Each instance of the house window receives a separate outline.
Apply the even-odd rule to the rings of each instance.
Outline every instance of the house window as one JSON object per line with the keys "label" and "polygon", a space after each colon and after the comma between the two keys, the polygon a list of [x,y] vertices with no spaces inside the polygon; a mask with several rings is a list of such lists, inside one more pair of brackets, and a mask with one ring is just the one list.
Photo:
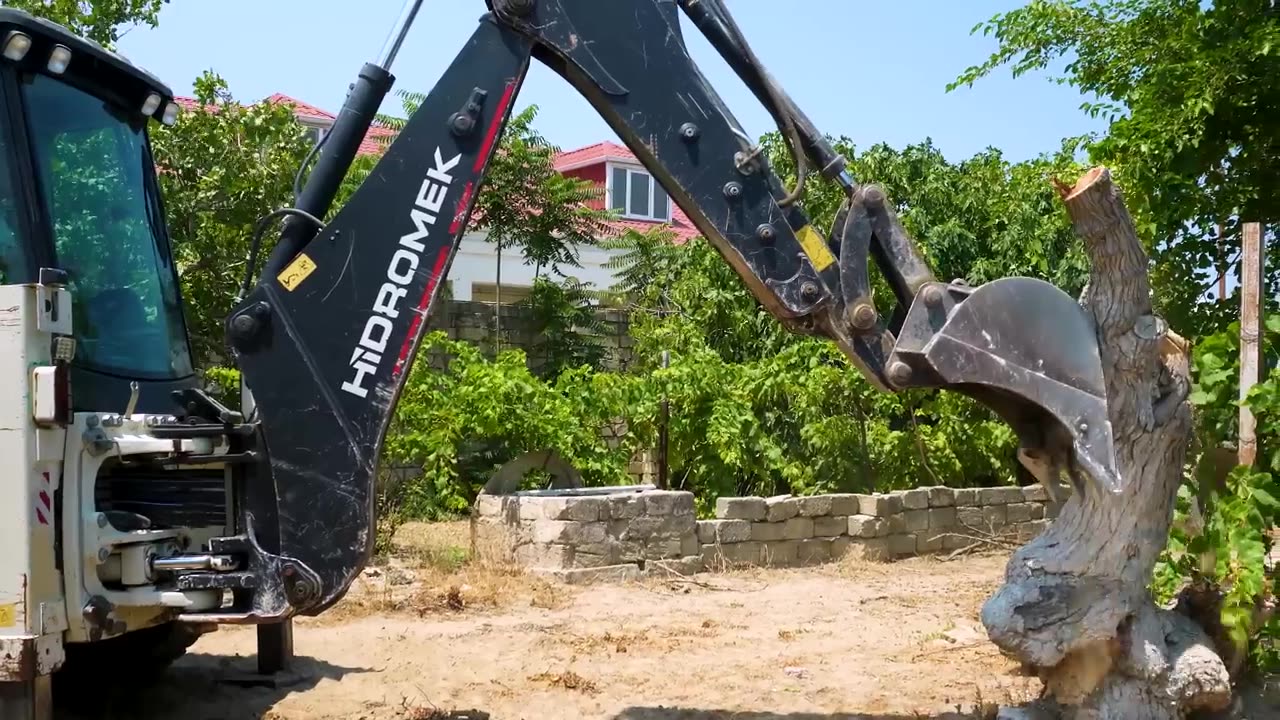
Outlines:
{"label": "house window", "polygon": [[309,125],[303,125],[304,133],[313,145],[318,144],[327,132],[327,128]]}
{"label": "house window", "polygon": [[646,171],[622,166],[612,166],[610,173],[610,208],[620,212],[623,217],[634,219],[665,221],[670,220],[670,199],[659,183]]}

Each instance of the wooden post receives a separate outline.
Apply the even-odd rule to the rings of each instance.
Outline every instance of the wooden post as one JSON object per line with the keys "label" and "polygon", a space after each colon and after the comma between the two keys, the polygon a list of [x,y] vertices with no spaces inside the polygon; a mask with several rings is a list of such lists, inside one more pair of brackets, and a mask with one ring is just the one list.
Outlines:
{"label": "wooden post", "polygon": [[[1242,401],[1251,389],[1259,381],[1262,363],[1261,338],[1262,316],[1262,288],[1265,262],[1260,222],[1244,223],[1242,237],[1241,293],[1242,301],[1240,331],[1240,372],[1239,397]],[[1238,460],[1240,465],[1253,466],[1257,455],[1256,419],[1246,406],[1239,409]]]}

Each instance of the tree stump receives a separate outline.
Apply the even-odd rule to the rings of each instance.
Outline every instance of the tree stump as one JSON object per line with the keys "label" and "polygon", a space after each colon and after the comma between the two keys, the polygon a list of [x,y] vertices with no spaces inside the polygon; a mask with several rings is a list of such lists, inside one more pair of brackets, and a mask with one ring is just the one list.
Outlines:
{"label": "tree stump", "polygon": [[1148,589],[1153,568],[1167,541],[1194,423],[1189,401],[1189,358],[1186,343],[1152,315],[1147,259],[1119,190],[1106,168],[1094,168],[1072,188],[1059,183],[1058,190],[1092,263],[1091,275],[1079,301],[1095,322],[1105,377],[1118,471],[1128,484],[1120,495],[1109,495],[1093,482],[1084,482],[1068,500],[1055,522],[1033,541],[1017,550],[1007,565],[1003,585],[983,606],[981,617],[992,641],[1004,652],[1036,672],[1045,686],[1041,706],[1068,720],[1160,720],[1186,717],[1197,710],[1224,710],[1232,701],[1231,678],[1209,635],[1189,614],[1157,607]]}

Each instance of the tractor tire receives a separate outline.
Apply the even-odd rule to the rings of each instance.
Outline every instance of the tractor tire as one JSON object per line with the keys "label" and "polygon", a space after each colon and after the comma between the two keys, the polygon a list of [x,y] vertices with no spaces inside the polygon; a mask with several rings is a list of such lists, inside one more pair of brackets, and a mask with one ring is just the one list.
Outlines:
{"label": "tractor tire", "polygon": [[64,664],[53,674],[53,695],[56,706],[75,713],[80,700],[88,699],[100,704],[108,695],[123,699],[134,695],[139,690],[163,681],[165,672],[171,664],[181,658],[203,633],[201,629],[185,623],[169,622],[97,642],[67,644]]}

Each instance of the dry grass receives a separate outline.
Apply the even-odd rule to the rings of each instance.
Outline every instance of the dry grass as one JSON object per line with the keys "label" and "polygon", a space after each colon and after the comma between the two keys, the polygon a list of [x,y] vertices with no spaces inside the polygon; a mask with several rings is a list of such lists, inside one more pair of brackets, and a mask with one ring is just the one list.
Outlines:
{"label": "dry grass", "polygon": [[506,560],[480,542],[473,546],[469,521],[442,523],[406,523],[395,536],[393,557],[381,559],[354,583],[348,595],[338,606],[315,621],[322,624],[336,624],[371,615],[411,613],[420,617],[478,611],[492,611],[523,604],[545,609],[563,608],[571,599],[571,589],[533,574]]}

